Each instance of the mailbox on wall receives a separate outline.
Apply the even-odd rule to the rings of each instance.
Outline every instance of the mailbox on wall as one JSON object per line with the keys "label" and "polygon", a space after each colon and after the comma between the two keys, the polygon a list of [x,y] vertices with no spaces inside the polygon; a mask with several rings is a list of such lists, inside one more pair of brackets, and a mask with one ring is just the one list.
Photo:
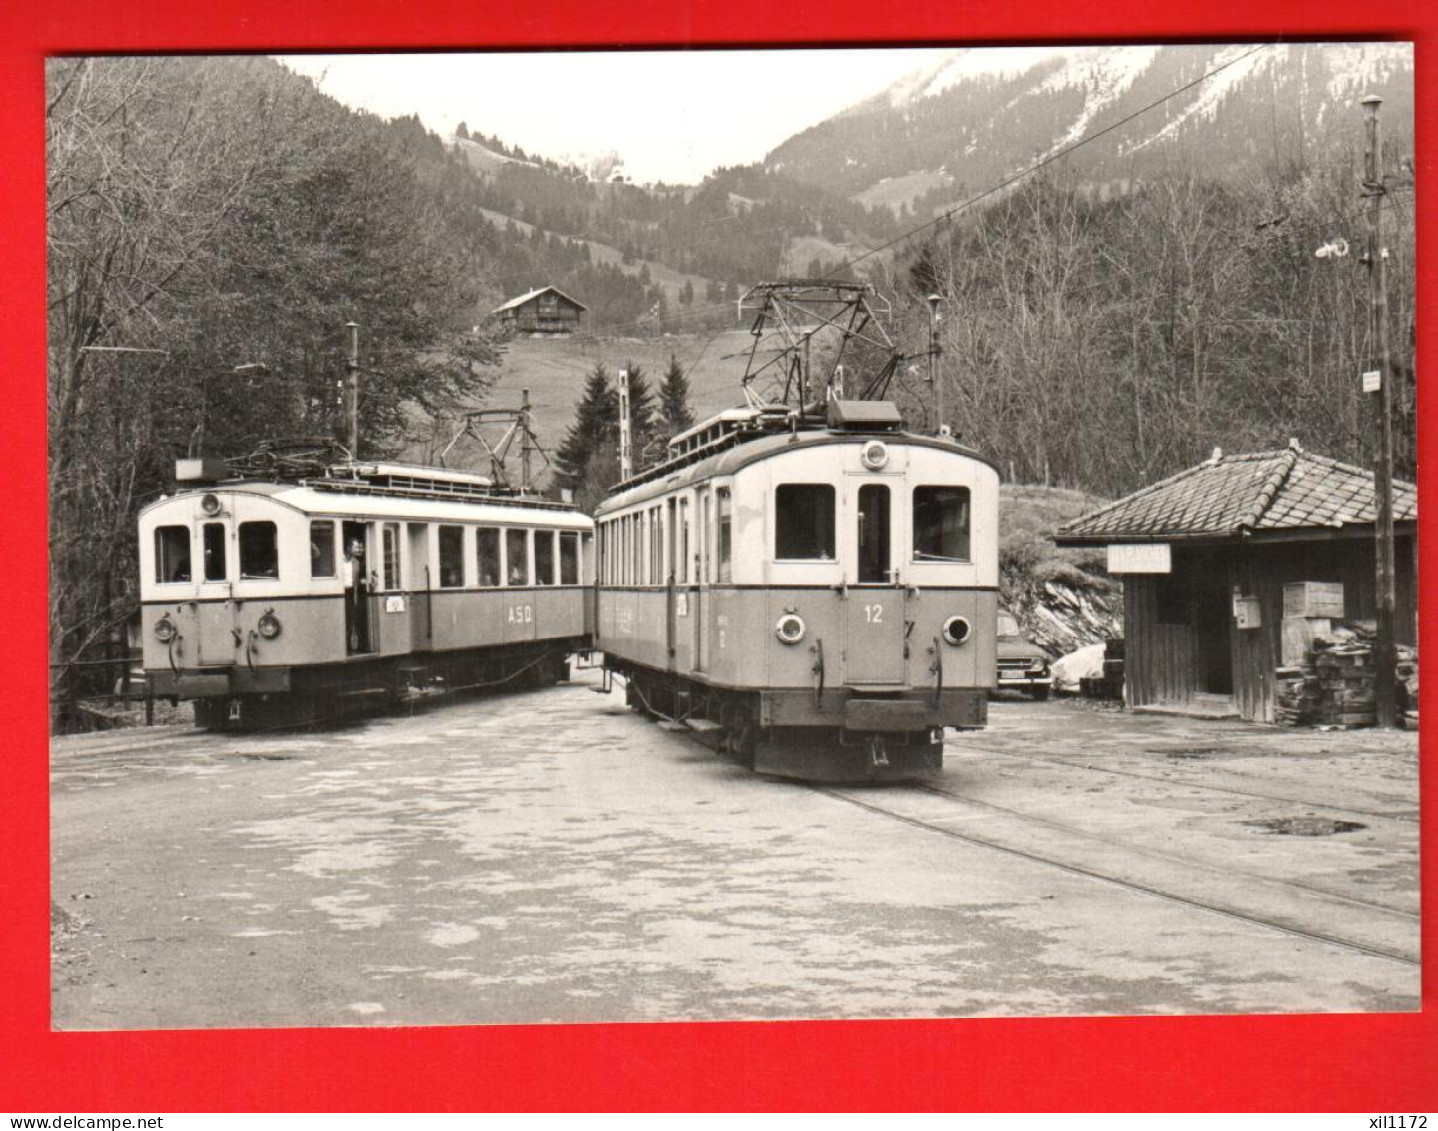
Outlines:
{"label": "mailbox on wall", "polygon": [[1255,596],[1243,596],[1235,595],[1233,605],[1235,624],[1238,629],[1257,629],[1262,627],[1261,606],[1259,598]]}

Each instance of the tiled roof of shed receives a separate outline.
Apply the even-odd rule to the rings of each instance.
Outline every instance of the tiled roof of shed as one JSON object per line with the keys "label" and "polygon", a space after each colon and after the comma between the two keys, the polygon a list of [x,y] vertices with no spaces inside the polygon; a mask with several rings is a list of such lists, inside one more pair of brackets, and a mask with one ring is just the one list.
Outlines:
{"label": "tiled roof of shed", "polygon": [[[1376,520],[1372,472],[1303,451],[1295,444],[1283,450],[1216,457],[1134,493],[1066,524],[1055,535],[1059,542],[1106,542],[1140,539],[1220,538],[1244,531],[1277,531],[1370,524]],[[1413,484],[1394,480],[1394,521],[1416,521],[1417,497]]]}

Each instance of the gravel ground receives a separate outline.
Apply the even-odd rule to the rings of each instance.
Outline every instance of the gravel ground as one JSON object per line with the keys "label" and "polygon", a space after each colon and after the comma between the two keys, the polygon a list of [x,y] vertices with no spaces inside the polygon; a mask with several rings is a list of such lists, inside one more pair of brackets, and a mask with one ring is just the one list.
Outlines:
{"label": "gravel ground", "polygon": [[[1366,732],[1319,734],[1006,700],[993,703],[989,731],[951,735],[944,768],[929,790],[903,786],[825,792],[753,776],[578,683],[546,691],[464,700],[321,732],[218,737],[176,727],[59,739],[52,744],[54,1027],[66,1029],[510,1023],[704,1019],[1406,1010],[1418,1007],[1417,922],[1417,736]],[[1341,819],[1357,827],[1324,835],[1284,835],[1273,828],[1322,832]],[[1392,958],[1309,936],[1327,934]]]}

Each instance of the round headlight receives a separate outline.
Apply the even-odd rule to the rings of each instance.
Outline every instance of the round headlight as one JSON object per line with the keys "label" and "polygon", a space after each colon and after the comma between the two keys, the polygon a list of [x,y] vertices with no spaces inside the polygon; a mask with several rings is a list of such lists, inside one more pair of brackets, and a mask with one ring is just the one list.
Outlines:
{"label": "round headlight", "polygon": [[804,637],[806,630],[805,621],[795,613],[786,613],[776,622],[775,629],[776,635],[781,642],[790,645],[799,643]]}
{"label": "round headlight", "polygon": [[218,514],[221,509],[221,502],[218,496],[212,493],[207,493],[202,497],[200,505],[203,513],[208,516],[213,516]]}
{"label": "round headlight", "polygon": [[964,616],[956,615],[948,618],[943,624],[941,632],[944,639],[949,645],[958,646],[964,644],[970,636],[971,630],[970,624]]}
{"label": "round headlight", "polygon": [[168,643],[175,637],[177,630],[175,625],[166,614],[157,621],[154,627],[155,637],[162,643]]}
{"label": "round headlight", "polygon": [[273,640],[281,634],[282,627],[279,618],[275,616],[272,610],[268,610],[258,619],[257,628],[261,636],[268,640]]}
{"label": "round headlight", "polygon": [[879,470],[886,466],[889,457],[887,447],[881,440],[870,440],[863,445],[860,456],[862,464],[870,470]]}

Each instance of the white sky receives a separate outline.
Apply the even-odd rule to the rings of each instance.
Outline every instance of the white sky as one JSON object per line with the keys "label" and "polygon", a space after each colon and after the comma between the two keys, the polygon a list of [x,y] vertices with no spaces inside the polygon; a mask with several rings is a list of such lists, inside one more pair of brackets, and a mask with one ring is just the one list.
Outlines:
{"label": "white sky", "polygon": [[641,182],[697,183],[717,166],[752,163],[785,139],[874,94],[915,69],[935,63],[952,52],[940,49],[814,49],[773,51],[683,51],[570,53],[288,56],[280,60],[293,69],[319,79],[321,90],[347,105],[391,118],[416,113],[429,130],[449,134],[460,123],[536,154],[557,159],[615,151],[623,157],[627,176]]}

